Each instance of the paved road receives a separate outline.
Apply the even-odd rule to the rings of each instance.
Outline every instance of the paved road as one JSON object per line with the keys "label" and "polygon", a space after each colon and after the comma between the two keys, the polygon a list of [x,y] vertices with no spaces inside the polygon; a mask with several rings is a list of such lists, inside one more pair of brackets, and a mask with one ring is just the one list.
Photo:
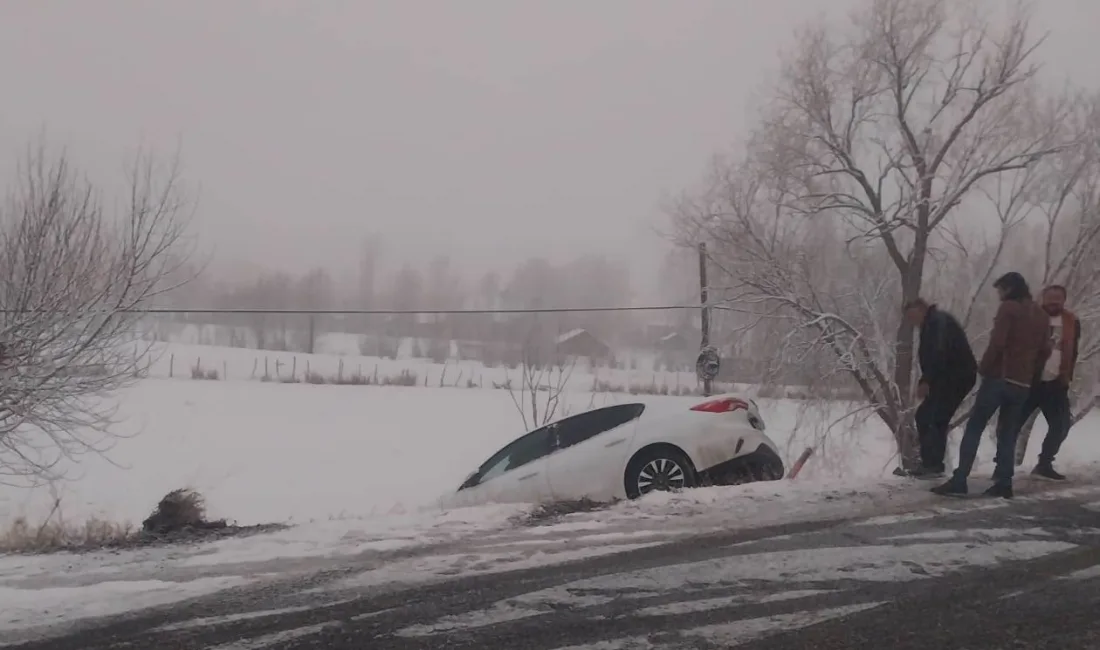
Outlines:
{"label": "paved road", "polygon": [[807,524],[709,536],[560,566],[457,579],[438,584],[404,588],[355,587],[353,568],[234,592],[107,622],[67,637],[19,645],[26,650],[144,649],[149,648],[240,650],[307,648],[393,650],[464,648],[483,650],[660,650],[739,647],[749,650],[809,649],[954,648],[970,650],[1100,648],[1100,493],[1082,491],[1053,498],[1050,494],[1008,502],[981,500],[947,501],[943,508],[868,520]]}

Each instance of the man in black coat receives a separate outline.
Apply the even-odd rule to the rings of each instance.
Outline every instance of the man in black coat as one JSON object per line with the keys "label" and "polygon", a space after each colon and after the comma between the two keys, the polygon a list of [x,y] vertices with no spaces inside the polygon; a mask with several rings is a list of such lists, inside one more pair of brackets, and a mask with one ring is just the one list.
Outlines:
{"label": "man in black coat", "polygon": [[921,479],[936,479],[945,475],[945,457],[950,421],[976,383],[977,375],[977,362],[964,330],[954,316],[919,297],[904,306],[905,317],[920,330],[918,356],[921,375],[918,385],[918,396],[922,401],[914,415],[919,437],[922,467],[909,474]]}

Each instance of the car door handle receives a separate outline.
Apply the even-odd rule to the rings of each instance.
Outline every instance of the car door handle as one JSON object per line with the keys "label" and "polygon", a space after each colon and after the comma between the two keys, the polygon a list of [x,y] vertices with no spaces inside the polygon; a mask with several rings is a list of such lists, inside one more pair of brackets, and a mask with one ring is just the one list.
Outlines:
{"label": "car door handle", "polygon": [[621,439],[614,440],[606,444],[605,447],[612,447],[616,445],[624,443],[626,440],[626,438],[619,438]]}
{"label": "car door handle", "polygon": [[538,472],[534,472],[529,474],[528,474],[521,477],[517,480],[522,481],[527,480],[536,477],[538,474]]}

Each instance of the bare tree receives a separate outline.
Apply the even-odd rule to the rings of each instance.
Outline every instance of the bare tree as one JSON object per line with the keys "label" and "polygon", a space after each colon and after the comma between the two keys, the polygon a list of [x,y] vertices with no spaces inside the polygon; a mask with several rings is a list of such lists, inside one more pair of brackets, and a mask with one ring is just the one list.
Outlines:
{"label": "bare tree", "polygon": [[[1066,287],[1068,303],[1084,324],[1075,381],[1071,387],[1072,421],[1075,425],[1100,403],[1097,385],[1100,380],[1100,297],[1100,161],[1100,93],[1080,98],[1073,106],[1074,110],[1062,120],[1061,126],[1079,145],[1047,159],[1038,168],[1039,183],[1029,197],[1029,203],[1036,217],[1031,225],[1030,240],[1042,244],[1033,248],[1031,269],[1044,285],[1060,284]],[[1036,419],[1036,412],[1025,424],[1019,439],[1017,458],[1020,462]]]}
{"label": "bare tree", "polygon": [[[264,273],[249,285],[235,288],[225,298],[223,302],[227,307],[259,309],[286,310],[294,308],[296,295],[294,278],[285,272]],[[259,349],[285,351],[292,348],[291,333],[291,317],[285,314],[252,313],[243,315]]]}
{"label": "bare tree", "polygon": [[575,368],[575,360],[556,354],[549,357],[536,342],[530,341],[523,349],[522,359],[519,365],[518,388],[512,381],[512,377],[507,375],[507,389],[527,431],[549,424],[563,407],[561,399]]}
{"label": "bare tree", "polygon": [[43,146],[28,155],[0,213],[0,373],[0,478],[15,484],[54,479],[64,474],[62,461],[90,453],[105,453],[117,437],[111,392],[132,383],[146,363],[149,346],[136,338],[139,314],[133,313],[173,286],[165,283],[185,260],[185,231],[190,215],[180,187],[178,160],[161,167],[151,156],[139,154],[129,172],[128,196],[118,213],[108,209],[96,190],[79,176],[64,156],[50,156]]}
{"label": "bare tree", "polygon": [[1020,4],[997,26],[978,3],[941,0],[869,0],[864,11],[853,16],[850,31],[839,36],[823,23],[800,33],[799,48],[787,58],[776,95],[748,150],[747,162],[720,167],[712,190],[679,209],[680,234],[686,240],[712,239],[715,262],[732,284],[728,298],[752,307],[757,316],[784,323],[807,355],[825,352],[833,357],[835,369],[859,387],[875,411],[894,433],[906,467],[916,464],[916,448],[911,414],[914,365],[914,328],[899,317],[901,304],[918,296],[955,227],[968,231],[979,229],[990,211],[985,191],[1008,175],[1025,175],[1039,162],[1071,147],[1057,128],[1064,109],[1059,103],[1041,106],[1033,55],[1039,41],[1031,38],[1028,14]]}
{"label": "bare tree", "polygon": [[[331,309],[336,295],[335,283],[327,271],[321,267],[315,267],[297,280],[296,294],[294,302],[297,309],[314,310]],[[323,316],[315,314],[307,314],[304,318],[296,320],[297,344],[295,348],[308,354],[313,354],[320,336],[326,329],[327,321]]]}

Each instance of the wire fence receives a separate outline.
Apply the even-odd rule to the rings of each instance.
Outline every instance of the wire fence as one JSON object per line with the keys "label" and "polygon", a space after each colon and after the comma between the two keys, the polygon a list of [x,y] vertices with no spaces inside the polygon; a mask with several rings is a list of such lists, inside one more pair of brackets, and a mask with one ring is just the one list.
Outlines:
{"label": "wire fence", "polygon": [[[186,374],[298,380],[319,373],[329,378],[368,377],[380,383],[431,385],[501,385],[525,365],[550,366],[570,358],[578,384],[620,392],[671,394],[694,394],[703,388],[696,375],[696,361],[702,346],[702,304],[669,305],[460,309],[250,308],[228,307],[194,308],[155,307],[142,310],[142,338],[173,344],[178,355],[166,372],[170,375]],[[715,387],[742,383],[757,384],[766,376],[790,383],[803,383],[800,379],[775,378],[774,355],[768,355],[770,328],[746,328],[736,312],[716,310],[710,314],[708,343],[720,351],[721,365]],[[181,350],[178,345],[207,347]]]}
{"label": "wire fence", "polygon": [[698,350],[701,338],[699,305],[626,306],[452,309],[259,308],[218,307],[204,308],[153,307],[132,311],[147,317],[144,326],[165,338],[178,338],[180,327],[189,330],[192,336],[220,339],[214,344],[238,347],[316,352],[321,339],[337,334],[359,339],[359,347],[385,357],[380,349],[404,339],[417,339],[424,345],[446,342],[468,348],[552,346],[565,349],[568,354],[602,359],[611,356],[614,349],[680,348]]}
{"label": "wire fence", "polygon": [[698,305],[621,306],[467,309],[241,308],[234,307],[188,308],[155,307],[141,310],[141,338],[171,345],[147,371],[149,376],[203,379],[249,379],[280,382],[341,383],[474,388],[507,388],[528,366],[570,368],[572,386],[601,391],[643,394],[697,394],[700,390],[694,367],[701,340]]}

